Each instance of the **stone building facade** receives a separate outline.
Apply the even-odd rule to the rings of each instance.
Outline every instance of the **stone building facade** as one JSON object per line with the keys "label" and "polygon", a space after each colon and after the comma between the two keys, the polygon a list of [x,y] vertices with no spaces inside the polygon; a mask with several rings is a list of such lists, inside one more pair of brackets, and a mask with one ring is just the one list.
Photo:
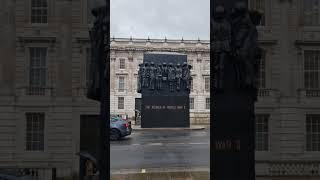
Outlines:
{"label": "stone building facade", "polygon": [[[41,179],[49,179],[54,172],[59,177],[66,177],[79,170],[79,158],[75,155],[80,149],[80,120],[84,115],[99,114],[99,104],[85,98],[87,62],[89,45],[88,30],[93,18],[87,13],[92,1],[84,0],[1,0],[0,5],[0,127],[0,169],[5,167],[20,168],[29,168],[37,172]],[[319,179],[320,173],[320,23],[319,11],[320,0],[250,0],[250,6],[264,12],[265,16],[259,27],[259,41],[266,54],[261,60],[259,100],[256,105],[256,166],[258,179]],[[209,112],[206,108],[205,98],[209,97],[204,80],[209,74],[207,63],[210,63],[208,41],[198,41],[154,39],[126,39],[116,38],[111,40],[111,106],[111,113],[133,115],[134,99],[140,96],[135,92],[137,65],[141,61],[143,51],[175,51],[188,54],[189,63],[193,65],[194,89],[190,96],[194,98],[194,107],[192,111],[195,123],[204,121]],[[120,87],[119,78],[123,76],[122,82]]]}
{"label": "stone building facade", "polygon": [[137,82],[138,64],[143,62],[143,53],[148,52],[177,52],[187,54],[188,63],[193,66],[191,73],[193,79],[190,96],[191,100],[190,105],[190,122],[193,124],[209,124],[210,108],[210,55],[209,46],[210,42],[207,40],[191,40],[151,39],[114,38],[111,39],[110,74],[110,99],[111,103],[110,105],[111,109],[110,110],[111,114],[123,115],[131,118],[135,116],[135,98],[141,98],[141,94],[137,92]]}

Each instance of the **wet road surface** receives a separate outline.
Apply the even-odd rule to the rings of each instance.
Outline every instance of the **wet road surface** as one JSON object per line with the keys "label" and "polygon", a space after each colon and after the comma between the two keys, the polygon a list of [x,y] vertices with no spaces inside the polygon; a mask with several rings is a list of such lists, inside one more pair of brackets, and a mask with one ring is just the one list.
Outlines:
{"label": "wet road surface", "polygon": [[162,168],[172,168],[185,167],[189,168],[196,167],[205,167],[209,168],[210,131],[207,127],[205,130],[146,130],[133,132],[133,134],[119,141],[111,141],[110,146],[110,157],[111,159],[110,164],[111,170],[128,169],[139,169]]}

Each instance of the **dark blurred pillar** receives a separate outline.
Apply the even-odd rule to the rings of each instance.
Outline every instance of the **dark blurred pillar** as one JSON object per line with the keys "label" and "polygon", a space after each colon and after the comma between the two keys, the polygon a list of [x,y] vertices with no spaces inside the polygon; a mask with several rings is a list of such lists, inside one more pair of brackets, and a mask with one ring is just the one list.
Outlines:
{"label": "dark blurred pillar", "polygon": [[110,120],[110,98],[109,94],[110,90],[110,56],[109,58],[110,50],[110,0],[105,0],[106,2],[105,8],[103,12],[104,13],[104,17],[102,21],[102,33],[101,37],[103,37],[103,44],[100,48],[101,55],[100,60],[100,83],[101,89],[100,87],[101,93],[100,91],[101,96],[100,103],[100,117],[101,115],[100,124],[100,134],[99,163],[98,161],[99,167],[99,180],[105,180],[110,179],[110,142],[109,138]]}
{"label": "dark blurred pillar", "polygon": [[52,168],[52,180],[57,180],[56,169],[57,168]]}
{"label": "dark blurred pillar", "polygon": [[98,155],[97,159],[98,159],[97,165],[99,170],[99,180],[105,180],[110,179],[110,161],[109,163],[110,155],[109,133],[110,109],[110,99],[109,95],[110,89],[109,85],[110,79],[110,63],[109,59],[110,45],[110,0],[100,0],[92,10],[92,14],[95,18],[94,24],[92,28],[89,32],[91,41],[92,49],[92,65],[90,69],[89,89],[87,93],[87,97],[96,101],[100,101],[100,114],[99,129],[96,131],[99,132]]}
{"label": "dark blurred pillar", "polygon": [[[225,65],[225,75],[224,79],[226,88],[230,88],[224,92],[216,93],[211,85],[211,111],[210,115],[211,121],[211,147],[210,151],[211,157],[210,161],[211,169],[211,178],[215,180],[255,180],[255,160],[254,156],[255,152],[255,134],[254,107],[255,99],[253,98],[253,92],[244,90],[239,91],[235,86],[237,80],[235,78],[236,75],[232,64],[227,62]],[[211,3],[211,24],[213,20],[214,10],[217,5],[224,5],[224,6],[229,16],[235,3],[243,0],[214,0]],[[211,84],[214,85],[213,74],[211,77]],[[212,52],[210,58],[213,62],[214,60]],[[211,63],[211,72],[213,72],[213,63]],[[211,32],[211,41],[213,36]]]}

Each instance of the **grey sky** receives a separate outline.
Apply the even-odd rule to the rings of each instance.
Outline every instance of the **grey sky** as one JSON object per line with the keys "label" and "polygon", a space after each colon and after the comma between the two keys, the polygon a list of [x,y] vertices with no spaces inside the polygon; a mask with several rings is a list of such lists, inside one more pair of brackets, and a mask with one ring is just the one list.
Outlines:
{"label": "grey sky", "polygon": [[146,38],[149,36],[151,39],[156,38],[164,38],[165,36],[169,39],[181,39],[182,37],[185,39],[201,39],[209,40],[210,24],[209,26],[210,16],[210,0],[110,0],[111,10],[110,16],[111,22],[111,36],[118,37],[127,38],[131,36],[134,38]]}

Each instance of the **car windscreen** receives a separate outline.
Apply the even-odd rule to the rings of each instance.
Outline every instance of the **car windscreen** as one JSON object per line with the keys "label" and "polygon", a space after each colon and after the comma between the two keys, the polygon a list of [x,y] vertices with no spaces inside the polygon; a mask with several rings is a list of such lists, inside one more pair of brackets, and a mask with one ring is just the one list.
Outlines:
{"label": "car windscreen", "polygon": [[113,117],[110,118],[111,122],[115,122],[123,120],[121,118]]}

